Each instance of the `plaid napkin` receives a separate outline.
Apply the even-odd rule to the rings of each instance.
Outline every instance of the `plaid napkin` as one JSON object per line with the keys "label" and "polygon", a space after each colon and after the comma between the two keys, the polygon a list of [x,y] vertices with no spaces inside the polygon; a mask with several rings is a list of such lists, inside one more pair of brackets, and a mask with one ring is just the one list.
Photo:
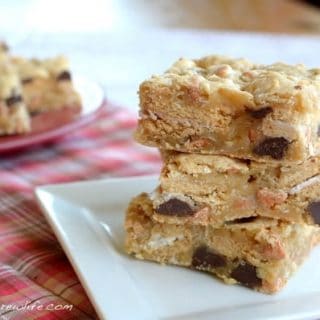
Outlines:
{"label": "plaid napkin", "polygon": [[0,156],[0,320],[23,320],[31,319],[44,320],[98,319],[95,312],[66,257],[36,203],[33,194],[34,187],[38,185],[117,176],[124,176],[149,174],[158,172],[160,167],[159,156],[153,149],[148,149],[134,143],[132,139],[132,131],[135,125],[135,118],[123,109],[108,106],[103,114],[99,117],[98,121],[53,143],[32,148],[19,153]]}

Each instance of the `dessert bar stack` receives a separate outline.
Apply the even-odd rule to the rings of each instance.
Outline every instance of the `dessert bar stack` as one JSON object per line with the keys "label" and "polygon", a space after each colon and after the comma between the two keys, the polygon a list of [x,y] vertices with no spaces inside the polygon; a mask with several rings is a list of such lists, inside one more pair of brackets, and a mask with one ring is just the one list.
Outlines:
{"label": "dessert bar stack", "polygon": [[80,113],[81,109],[81,100],[79,95],[74,88],[69,69],[69,64],[66,58],[62,56],[48,59],[28,59],[11,55],[8,48],[4,43],[0,42],[0,136],[4,135],[23,134],[32,131],[32,118],[40,113],[48,113],[47,115],[52,116],[54,112],[68,112],[76,115]]}
{"label": "dessert bar stack", "polygon": [[217,56],[211,56],[196,60],[180,59],[162,76],[154,76],[140,85],[140,117],[136,134],[136,140],[145,145],[159,148],[163,161],[159,187],[150,193],[143,193],[132,200],[127,211],[126,222],[126,250],[137,258],[150,260],[165,264],[179,265],[213,273],[227,283],[237,283],[265,293],[274,293],[282,288],[320,239],[320,74],[320,69],[308,69],[302,65],[288,65],[281,63],[266,65],[255,64],[243,59],[233,59]]}

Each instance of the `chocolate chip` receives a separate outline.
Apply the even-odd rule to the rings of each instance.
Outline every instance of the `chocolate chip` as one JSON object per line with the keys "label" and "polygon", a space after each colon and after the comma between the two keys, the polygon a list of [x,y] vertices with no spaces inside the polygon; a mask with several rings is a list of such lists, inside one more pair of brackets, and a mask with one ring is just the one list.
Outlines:
{"label": "chocolate chip", "polygon": [[320,136],[320,126],[319,124],[317,131],[317,135]]}
{"label": "chocolate chip", "polygon": [[30,77],[27,78],[23,79],[22,80],[22,84],[27,84],[32,82],[34,80]]}
{"label": "chocolate chip", "polygon": [[231,221],[228,221],[227,225],[228,224],[234,224],[245,223],[249,223],[254,221],[258,218],[254,216],[250,216],[252,217],[246,217],[235,219]]}
{"label": "chocolate chip", "polygon": [[303,89],[302,88],[302,86],[301,85],[298,85],[294,86],[294,89],[299,90]]}
{"label": "chocolate chip", "polygon": [[249,159],[238,159],[236,160],[247,165],[248,166],[252,165],[251,164],[251,160]]}
{"label": "chocolate chip", "polygon": [[256,181],[257,179],[254,175],[250,175],[250,176],[247,181],[249,183]]}
{"label": "chocolate chip", "polygon": [[316,202],[312,202],[308,205],[307,210],[313,218],[314,222],[315,223],[319,225],[320,225],[320,201],[314,201]]}
{"label": "chocolate chip", "polygon": [[70,72],[66,71],[61,72],[57,77],[58,82],[59,81],[63,81],[65,80],[69,81],[71,80],[71,76]]}
{"label": "chocolate chip", "polygon": [[8,107],[9,107],[17,103],[22,101],[22,96],[20,95],[14,95],[10,97],[5,100],[6,103]]}
{"label": "chocolate chip", "polygon": [[267,115],[273,111],[272,107],[268,106],[255,110],[249,108],[245,110],[250,114],[250,116],[256,119],[261,119],[265,117]]}
{"label": "chocolate chip", "polygon": [[174,198],[171,199],[159,205],[155,210],[157,213],[165,215],[180,216],[180,217],[193,215],[195,212],[191,206],[187,203],[178,199]]}
{"label": "chocolate chip", "polygon": [[246,286],[251,288],[258,287],[262,285],[262,280],[257,276],[256,267],[250,264],[251,263],[244,262],[242,261],[231,273],[231,277],[238,281],[240,283]]}
{"label": "chocolate chip", "polygon": [[206,246],[202,246],[197,248],[193,254],[192,261],[192,266],[205,269],[210,268],[215,268],[222,267],[226,266],[227,262],[225,257],[223,255],[219,254],[213,250],[206,247]]}
{"label": "chocolate chip", "polygon": [[42,112],[38,111],[30,111],[30,116],[33,117],[38,115]]}
{"label": "chocolate chip", "polygon": [[290,142],[286,139],[282,137],[276,137],[274,138],[267,138],[258,145],[254,147],[253,152],[258,155],[263,156],[268,155],[272,157],[274,159],[278,160],[282,159],[284,155],[288,148]]}

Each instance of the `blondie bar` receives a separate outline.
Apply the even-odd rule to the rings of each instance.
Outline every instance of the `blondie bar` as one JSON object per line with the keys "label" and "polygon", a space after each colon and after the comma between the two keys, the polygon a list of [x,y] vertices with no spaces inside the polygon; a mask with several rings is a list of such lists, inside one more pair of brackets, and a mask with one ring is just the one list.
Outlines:
{"label": "blondie bar", "polygon": [[135,137],[140,143],[161,148],[193,153],[220,154],[238,158],[251,159],[261,162],[301,162],[320,153],[320,69],[308,69],[302,65],[289,65],[282,63],[267,65],[255,64],[243,59],[233,59],[216,56],[210,56],[198,60],[180,59],[162,76],[154,76],[140,85],[140,118]]}
{"label": "blondie bar", "polygon": [[137,258],[155,261],[164,264],[173,264],[209,272],[214,274],[227,283],[231,284],[238,283],[265,293],[273,293],[278,291],[285,285],[289,278],[303,261],[311,249],[319,240],[319,227],[302,224],[289,224],[275,220],[258,218],[254,221],[243,223],[235,223],[219,228],[214,228],[210,226],[190,225],[180,225],[161,223],[152,220],[153,212],[152,203],[146,194],[141,194],[130,203],[127,213],[125,226],[126,230],[126,251]]}
{"label": "blondie bar", "polygon": [[64,56],[59,56],[55,58],[42,60],[34,59],[27,59],[19,57],[13,57],[12,62],[16,68],[22,83],[24,100],[31,115],[43,112],[58,110],[66,108],[71,108],[80,112],[81,108],[81,100],[79,95],[76,91],[73,86],[68,60]]}
{"label": "blondie bar", "polygon": [[178,153],[174,152],[163,152],[164,163],[160,179],[160,186],[152,195],[153,204],[155,212],[154,219],[161,222],[174,223],[192,223],[205,225],[209,224],[219,226],[237,220],[246,219],[257,216],[274,218],[296,223],[320,224],[320,157],[309,158],[303,164],[271,165],[267,166],[262,163],[234,159],[222,156]]}
{"label": "blondie bar", "polygon": [[0,66],[0,135],[5,135],[20,134],[25,133],[30,131],[30,122],[29,115],[23,100],[19,77],[17,75],[12,65],[7,61],[1,59]]}

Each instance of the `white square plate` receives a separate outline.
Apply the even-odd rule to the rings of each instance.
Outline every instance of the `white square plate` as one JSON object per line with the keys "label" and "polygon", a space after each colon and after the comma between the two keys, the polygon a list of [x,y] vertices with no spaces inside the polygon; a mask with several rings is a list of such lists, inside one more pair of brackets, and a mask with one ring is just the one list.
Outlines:
{"label": "white square plate", "polygon": [[228,286],[207,274],[172,266],[163,266],[150,262],[138,261],[126,255],[123,250],[124,234],[123,226],[125,210],[130,198],[143,191],[151,191],[157,183],[156,177],[145,177],[94,181],[40,187],[36,191],[37,198],[89,296],[101,319],[116,320],[124,320],[165,319],[169,320],[188,319],[242,320],[275,319],[279,320],[320,318],[320,248],[314,250],[311,256],[295,275],[281,293],[272,296],[261,294],[239,286]]}

